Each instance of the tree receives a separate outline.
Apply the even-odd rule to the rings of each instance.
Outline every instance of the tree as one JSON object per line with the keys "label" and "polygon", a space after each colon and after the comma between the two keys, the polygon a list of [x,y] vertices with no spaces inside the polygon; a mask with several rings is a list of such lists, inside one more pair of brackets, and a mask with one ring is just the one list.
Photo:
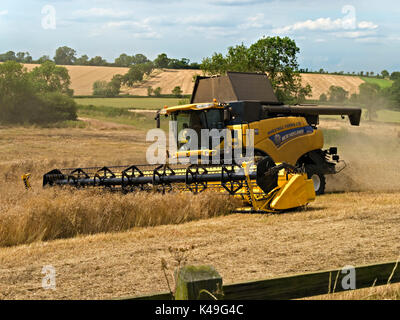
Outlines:
{"label": "tree", "polygon": [[183,96],[182,95],[183,91],[182,91],[180,86],[176,86],[172,91],[172,93],[174,96],[179,98]]}
{"label": "tree", "polygon": [[115,74],[109,83],[108,86],[109,91],[109,95],[114,96],[116,96],[120,94],[122,84],[123,80],[123,76],[118,74],[116,76]]}
{"label": "tree", "polygon": [[46,55],[45,55],[41,57],[37,60],[37,61],[38,64],[42,64],[47,61],[51,61],[50,57]]}
{"label": "tree", "polygon": [[124,53],[119,56],[119,57],[115,59],[115,65],[119,67],[130,67],[133,63],[133,59],[132,57],[127,55],[127,54]]}
{"label": "tree", "polygon": [[154,69],[154,65],[153,62],[149,61],[148,62],[136,65],[139,70],[141,70],[144,74],[149,75],[151,74]]}
{"label": "tree", "polygon": [[[201,67],[204,73],[207,73],[211,75],[215,75],[227,73],[225,72],[228,71],[229,67],[225,58],[221,53],[214,53],[211,58],[205,58],[202,60]],[[234,71],[236,70],[232,70],[230,71]]]}
{"label": "tree", "polygon": [[349,92],[347,91],[343,88],[339,86],[331,86],[329,89],[329,99],[332,103],[333,102],[343,103],[348,97]]}
{"label": "tree", "polygon": [[150,61],[145,55],[141,54],[137,54],[133,56],[132,57],[132,63],[135,64],[144,64],[150,62]]}
{"label": "tree", "polygon": [[8,51],[7,53],[1,54],[0,55],[0,62],[11,61],[16,61],[17,59],[17,58],[14,51]]}
{"label": "tree", "polygon": [[167,56],[167,54],[163,53],[161,55],[160,53],[154,61],[154,64],[156,68],[167,68],[169,64],[170,60]]}
{"label": "tree", "polygon": [[107,86],[108,85],[107,81],[98,80],[93,83],[93,95],[96,96],[106,96]]}
{"label": "tree", "polygon": [[200,64],[196,62],[193,62],[189,65],[189,69],[200,69]]}
{"label": "tree", "polygon": [[327,95],[324,93],[322,93],[319,98],[319,101],[322,102],[327,102],[328,98],[327,100]]}
{"label": "tree", "polygon": [[134,84],[143,80],[144,72],[141,67],[137,65],[133,65],[129,70],[123,77],[122,80],[123,84],[128,85],[126,86],[132,87]]}
{"label": "tree", "polygon": [[139,65],[149,63],[150,61],[146,56],[142,54],[138,54],[131,56],[128,55],[124,53],[119,56],[119,57],[115,59],[115,65],[119,67],[129,67],[133,65]]}
{"label": "tree", "polygon": [[383,70],[382,72],[381,70],[381,74],[383,78],[388,78],[390,75],[388,71],[387,70]]}
{"label": "tree", "polygon": [[365,82],[367,83],[362,83],[359,87],[359,102],[364,105],[367,110],[368,114],[368,118],[371,122],[372,119],[377,117],[377,110],[381,109],[385,107],[385,100],[381,94],[381,89],[379,85],[374,83],[369,83]]}
{"label": "tree", "polygon": [[400,79],[400,72],[393,72],[390,77],[390,79],[395,81],[399,79]]}
{"label": "tree", "polygon": [[75,63],[76,59],[76,51],[73,49],[66,46],[62,46],[64,47],[59,47],[56,51],[55,57],[54,58],[54,62],[58,65],[71,65]]}
{"label": "tree", "polygon": [[121,87],[122,81],[122,76],[120,75],[115,75],[110,82],[104,81],[95,81],[93,84],[93,95],[96,96],[114,97],[118,95],[119,95]]}
{"label": "tree", "polygon": [[33,60],[29,53],[30,52],[18,52],[16,55],[16,61],[22,63],[31,63]]}
{"label": "tree", "polygon": [[88,64],[91,66],[104,66],[108,65],[107,61],[100,56],[97,56],[89,60]]}
{"label": "tree", "polygon": [[68,71],[65,67],[57,66],[54,62],[46,61],[40,66],[33,69],[30,75],[36,87],[38,92],[60,92],[72,96],[73,92],[69,87],[71,83],[70,77]]}
{"label": "tree", "polygon": [[161,91],[163,90],[159,87],[158,86],[155,90],[154,88],[154,95],[157,97],[161,96]]}
{"label": "tree", "polygon": [[84,66],[89,65],[89,57],[86,55],[82,55],[80,58],[76,59],[75,64],[78,65]]}
{"label": "tree", "polygon": [[150,85],[147,89],[147,93],[149,97],[150,96],[153,94],[153,89]]}
{"label": "tree", "polygon": [[170,59],[168,66],[168,68],[173,69],[187,69],[189,68],[190,60],[185,58],[181,58],[183,59]]}
{"label": "tree", "polygon": [[20,64],[14,61],[8,61],[0,65],[0,123],[18,124],[31,123],[43,124],[67,120],[76,120],[77,116],[76,111],[76,104],[73,99],[58,91],[50,91],[50,86],[38,86],[36,77],[30,73]]}
{"label": "tree", "polygon": [[391,88],[389,88],[389,91],[390,97],[392,100],[395,108],[399,110],[400,110],[400,79],[398,79],[394,81]]}
{"label": "tree", "polygon": [[279,37],[264,37],[253,44],[248,48],[243,44],[233,47],[229,47],[226,57],[220,53],[214,53],[212,57],[203,59],[201,66],[204,73],[212,74],[223,74],[227,71],[237,71],[258,72],[267,73],[273,87],[278,98],[282,101],[295,101],[304,100],[305,96],[308,96],[311,91],[311,87],[303,87],[301,83],[301,77],[298,71],[297,54],[299,50],[294,40],[287,37],[283,38]]}

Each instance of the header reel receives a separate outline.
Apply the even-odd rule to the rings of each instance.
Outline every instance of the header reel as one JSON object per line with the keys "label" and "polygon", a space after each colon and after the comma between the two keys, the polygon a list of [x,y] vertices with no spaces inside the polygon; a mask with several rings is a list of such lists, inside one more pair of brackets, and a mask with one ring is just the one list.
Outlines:
{"label": "header reel", "polygon": [[134,165],[126,167],[79,168],[73,169],[55,169],[45,174],[43,178],[43,186],[69,186],[77,188],[104,188],[110,191],[117,191],[125,193],[140,191],[156,191],[164,193],[173,191],[199,193],[209,189],[241,198],[249,206],[238,210],[238,212],[277,212],[304,206],[315,199],[315,194],[312,182],[302,170],[285,163],[276,165],[269,157],[265,157],[256,165],[251,162],[245,162],[241,164],[197,165],[181,166],[165,164],[154,167],[147,165]]}

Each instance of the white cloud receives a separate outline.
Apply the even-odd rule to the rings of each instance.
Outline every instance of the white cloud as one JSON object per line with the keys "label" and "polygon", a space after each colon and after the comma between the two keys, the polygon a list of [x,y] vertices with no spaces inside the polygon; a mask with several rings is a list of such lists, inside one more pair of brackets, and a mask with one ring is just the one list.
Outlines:
{"label": "white cloud", "polygon": [[231,37],[238,37],[239,34],[238,31],[234,30],[230,28],[226,28],[217,26],[189,26],[187,29],[188,31],[193,32],[204,35],[205,39],[213,39],[213,40],[222,38]]}
{"label": "white cloud", "polygon": [[319,18],[315,20],[308,20],[300,22],[290,25],[279,28],[274,29],[273,32],[280,34],[293,33],[293,32],[306,30],[311,31],[331,31],[355,29],[359,28],[360,29],[373,30],[378,28],[378,25],[374,24],[373,22],[363,21],[357,24],[356,23],[355,18],[340,18],[333,20],[330,18]]}
{"label": "white cloud", "polygon": [[8,14],[8,10],[4,10],[0,11],[0,16],[7,15]]}
{"label": "white cloud", "polygon": [[358,23],[358,28],[363,29],[368,29],[372,30],[373,29],[377,29],[378,27],[379,26],[371,22],[365,21],[361,21],[363,22]]}
{"label": "white cloud", "polygon": [[267,0],[210,0],[212,1],[208,1],[212,4],[223,6],[245,6],[257,4],[265,2],[271,2]]}
{"label": "white cloud", "polygon": [[92,9],[84,10],[78,10],[74,12],[73,13],[74,16],[82,18],[91,17],[97,17],[108,18],[106,17],[113,18],[119,18],[128,16],[131,13],[124,11],[120,11],[108,8],[90,8]]}
{"label": "white cloud", "polygon": [[114,21],[106,23],[103,27],[103,29],[125,29],[128,35],[136,39],[156,39],[161,38],[161,34],[155,31],[150,25],[154,18],[150,17],[139,21]]}
{"label": "white cloud", "polygon": [[244,23],[239,25],[239,28],[242,29],[254,29],[261,28],[265,27],[265,18],[263,13],[259,13],[255,15],[255,16],[247,18],[247,21]]}
{"label": "white cloud", "polygon": [[343,32],[338,32],[334,33],[335,36],[341,38],[345,38],[354,39],[363,37],[367,37],[375,35],[377,33],[374,31],[347,31]]}
{"label": "white cloud", "polygon": [[[172,22],[177,24],[192,25],[208,25],[218,23],[225,19],[220,15],[210,14],[197,14],[199,15],[187,16],[183,16],[172,20]],[[167,18],[163,20],[167,21]]]}

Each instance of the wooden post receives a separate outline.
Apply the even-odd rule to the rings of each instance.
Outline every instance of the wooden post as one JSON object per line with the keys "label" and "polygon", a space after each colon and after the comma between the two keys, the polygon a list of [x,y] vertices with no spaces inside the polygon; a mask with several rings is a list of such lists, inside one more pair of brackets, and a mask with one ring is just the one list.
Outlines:
{"label": "wooden post", "polygon": [[208,300],[221,299],[223,295],[222,290],[222,278],[213,266],[186,266],[177,271],[176,277],[176,285],[175,300]]}

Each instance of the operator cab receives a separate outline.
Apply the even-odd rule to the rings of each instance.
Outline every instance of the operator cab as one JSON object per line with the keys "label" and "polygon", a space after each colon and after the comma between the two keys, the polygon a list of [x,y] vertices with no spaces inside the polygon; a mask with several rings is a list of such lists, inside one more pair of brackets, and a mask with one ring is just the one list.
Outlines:
{"label": "operator cab", "polygon": [[195,131],[198,138],[201,138],[201,129],[215,129],[220,130],[224,129],[223,110],[221,109],[209,109],[207,110],[197,111],[193,110],[187,111],[178,111],[171,114],[171,120],[177,123],[178,148],[181,152],[181,148],[188,143],[187,129],[191,129]]}

